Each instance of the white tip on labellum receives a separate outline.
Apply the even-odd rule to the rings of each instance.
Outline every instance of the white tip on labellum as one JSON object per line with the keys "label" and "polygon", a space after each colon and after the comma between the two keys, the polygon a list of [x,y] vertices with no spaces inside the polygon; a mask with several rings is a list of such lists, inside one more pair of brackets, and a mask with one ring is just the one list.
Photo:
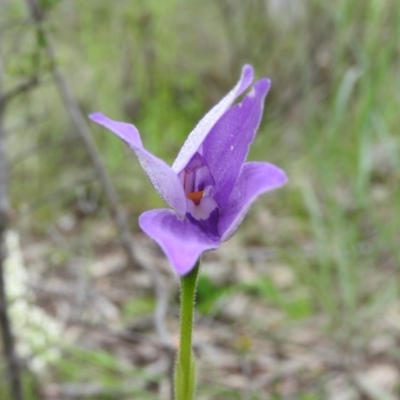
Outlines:
{"label": "white tip on labellum", "polygon": [[212,212],[213,211],[218,207],[217,202],[211,197],[207,196],[203,196],[197,206],[193,201],[188,199],[188,213],[192,215],[192,217],[198,220],[206,220]]}

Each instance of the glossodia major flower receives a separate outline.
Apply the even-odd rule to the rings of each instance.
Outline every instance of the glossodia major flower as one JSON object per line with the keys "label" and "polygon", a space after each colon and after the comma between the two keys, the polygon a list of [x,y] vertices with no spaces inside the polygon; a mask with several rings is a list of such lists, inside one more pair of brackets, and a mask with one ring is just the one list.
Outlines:
{"label": "glossodia major flower", "polygon": [[286,174],[276,166],[265,162],[245,162],[250,146],[253,141],[261,119],[265,97],[270,87],[270,80],[266,78],[256,81],[245,97],[238,104],[233,103],[253,83],[253,68],[249,65],[244,65],[238,84],[204,116],[189,135],[172,166],[170,166],[144,148],[138,130],[131,124],[115,121],[100,113],[94,113],[89,116],[92,120],[108,129],[128,144],[138,158],[141,165],[158,193],[172,209],[147,210],[139,218],[139,225],[144,232],[159,244],[178,275],[184,275],[192,269],[200,255],[205,251],[217,248],[235,232],[247,213],[251,205],[260,194],[283,185],[287,180]]}

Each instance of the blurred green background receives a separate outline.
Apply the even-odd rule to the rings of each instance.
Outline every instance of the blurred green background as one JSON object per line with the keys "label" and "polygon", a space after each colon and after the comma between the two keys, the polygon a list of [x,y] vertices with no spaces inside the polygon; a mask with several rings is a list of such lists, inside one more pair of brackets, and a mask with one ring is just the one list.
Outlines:
{"label": "blurred green background", "polygon": [[[306,352],[327,342],[334,354],[344,354],[339,368],[316,356],[321,365],[305,374],[301,369],[250,390],[231,387],[227,372],[214,378],[204,371],[199,382],[199,399],[390,399],[384,395],[400,396],[399,302],[400,178],[400,6],[396,0],[337,1],[307,0],[206,0],[195,2],[180,0],[117,0],[40,0],[46,14],[43,22],[55,49],[57,61],[84,114],[100,110],[115,119],[134,123],[140,130],[144,144],[151,151],[171,163],[195,123],[236,83],[243,63],[252,63],[257,77],[269,76],[273,86],[266,100],[264,118],[249,158],[272,162],[287,171],[290,181],[286,187],[261,198],[226,251],[208,258],[210,265],[229,273],[232,264],[250,273],[237,272],[231,282],[218,280],[205,266],[198,293],[199,331],[205,320],[220,324],[231,331],[245,324],[244,332],[226,352],[251,361],[258,352],[270,353],[270,346],[284,346],[284,358],[290,359],[297,353],[284,345],[302,331],[318,337],[306,346]],[[23,252],[41,245],[40,261],[26,266],[41,283],[57,275],[69,279],[65,267],[84,257],[84,281],[93,284],[89,264],[101,258],[117,243],[104,196],[86,151],[60,99],[50,73],[50,63],[44,51],[44,46],[22,0],[0,0],[0,35],[5,91],[32,74],[40,76],[40,86],[9,103],[5,115],[11,182],[12,226],[20,235]],[[25,387],[30,399],[40,398],[32,388],[57,383],[79,384],[88,380],[113,388],[122,386],[134,374],[144,384],[128,394],[86,394],[70,399],[167,398],[159,391],[165,376],[132,363],[121,363],[118,352],[104,345],[91,347],[74,339],[61,346],[65,356],[52,361],[49,375],[26,373]],[[163,206],[129,150],[113,136],[90,123],[97,145],[118,192],[138,244],[156,250],[138,231],[137,218],[143,210]],[[118,327],[136,316],[151,315],[155,304],[147,285],[119,301]],[[220,315],[221,304],[243,296],[251,301],[250,312],[231,322]],[[58,312],[47,305],[51,300],[35,293],[29,300],[57,318]],[[265,325],[252,324],[251,309],[265,310]],[[376,365],[388,368],[383,375],[396,376],[389,383],[375,378]],[[282,366],[282,358],[273,356],[276,362],[258,372],[266,376]],[[176,320],[177,291],[174,285],[172,304],[171,321]],[[1,398],[7,399],[6,386],[0,386]],[[388,344],[375,353],[378,340]],[[212,331],[207,341],[218,341]],[[89,212],[82,204],[95,205]],[[45,347],[61,347],[55,341]],[[267,318],[280,315],[276,323]],[[42,393],[43,398],[61,398]],[[241,258],[229,257],[230,250]],[[282,274],[290,278],[282,284]],[[35,259],[30,252],[25,259]]]}

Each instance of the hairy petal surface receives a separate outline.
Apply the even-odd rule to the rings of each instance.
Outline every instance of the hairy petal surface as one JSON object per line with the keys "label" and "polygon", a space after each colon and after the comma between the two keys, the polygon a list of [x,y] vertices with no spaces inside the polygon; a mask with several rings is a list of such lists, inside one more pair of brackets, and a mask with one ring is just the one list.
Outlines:
{"label": "hairy petal surface", "polygon": [[164,209],[145,211],[139,218],[139,224],[142,230],[155,241],[157,242],[164,252],[176,273],[182,276],[188,273],[194,266],[201,254],[205,251],[218,248],[220,245],[220,241],[211,239],[197,226],[187,220],[183,220],[170,210]]}
{"label": "hairy petal surface", "polygon": [[94,113],[89,115],[90,119],[108,129],[129,145],[138,158],[141,165],[158,193],[170,207],[174,209],[179,215],[184,216],[187,209],[187,203],[183,187],[177,175],[170,166],[144,148],[138,131],[135,126],[127,123],[115,121],[100,113]]}
{"label": "hairy petal surface", "polygon": [[255,83],[249,94],[244,98],[242,102],[229,109],[215,125],[203,143],[203,157],[208,165],[215,182],[215,199],[221,208],[226,204],[241,170],[242,166],[246,159],[250,146],[254,139],[261,120],[264,102],[265,97],[270,87],[270,81],[267,79],[262,79]]}
{"label": "hairy petal surface", "polygon": [[219,224],[218,228],[221,241],[225,241],[231,237],[243,220],[251,206],[258,196],[268,191],[279,187],[283,185],[287,182],[287,177],[284,171],[271,164],[262,162],[249,162],[244,164],[231,195],[227,206],[220,210]]}
{"label": "hairy petal surface", "polygon": [[234,88],[216,105],[201,119],[186,140],[172,166],[173,170],[178,174],[185,167],[193,155],[200,149],[201,145],[214,125],[229,108],[237,98],[239,96],[247,89],[253,80],[254,73],[253,68],[249,65],[245,65],[242,70],[241,76],[238,82]]}

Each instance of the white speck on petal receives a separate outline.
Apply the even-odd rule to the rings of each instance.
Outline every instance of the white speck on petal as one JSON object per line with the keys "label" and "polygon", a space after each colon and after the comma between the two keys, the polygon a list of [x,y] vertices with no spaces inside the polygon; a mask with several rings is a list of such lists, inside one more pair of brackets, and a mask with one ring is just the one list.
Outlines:
{"label": "white speck on petal", "polygon": [[232,150],[233,152],[234,147],[232,144],[230,147],[231,152]]}

